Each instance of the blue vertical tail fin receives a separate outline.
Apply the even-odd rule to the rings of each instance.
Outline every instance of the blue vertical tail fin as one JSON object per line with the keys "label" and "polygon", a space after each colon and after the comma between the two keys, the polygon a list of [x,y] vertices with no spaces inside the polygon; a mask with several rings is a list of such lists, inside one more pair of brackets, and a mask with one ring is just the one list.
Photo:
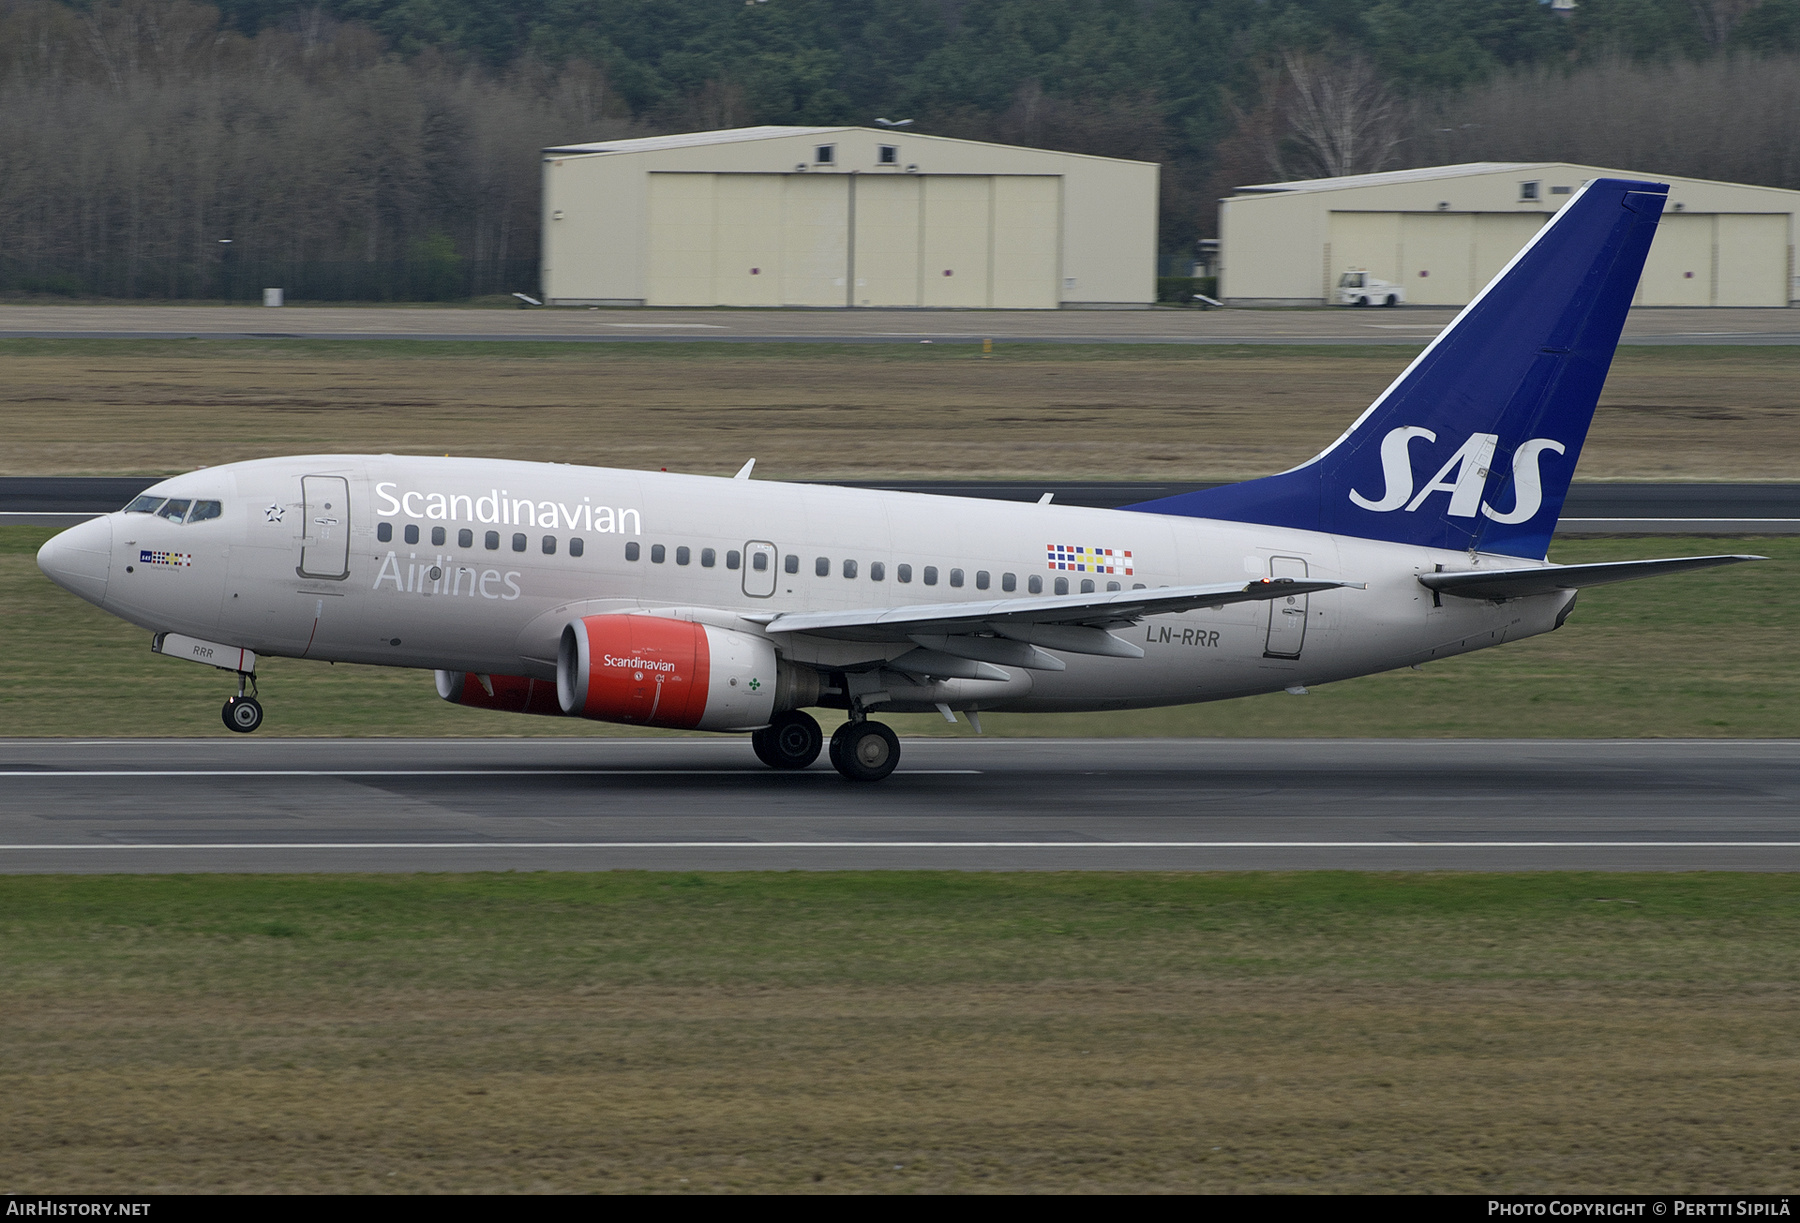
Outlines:
{"label": "blue vertical tail fin", "polygon": [[1300,467],[1274,476],[1133,505],[1131,510],[1282,526],[1435,547],[1544,558],[1667,196],[1667,184],[1598,178],[1582,188],[1331,447]]}

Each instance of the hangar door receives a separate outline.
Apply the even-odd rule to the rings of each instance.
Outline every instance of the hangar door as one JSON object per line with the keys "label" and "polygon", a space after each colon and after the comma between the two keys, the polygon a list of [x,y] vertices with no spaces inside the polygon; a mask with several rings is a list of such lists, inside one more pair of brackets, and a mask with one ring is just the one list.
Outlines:
{"label": "hangar door", "polygon": [[1633,305],[1646,306],[1787,306],[1789,216],[1785,214],[1705,214],[1664,212],[1650,251]]}
{"label": "hangar door", "polygon": [[986,176],[654,173],[650,175],[647,305],[894,306],[1056,308],[1060,303],[1060,179],[1054,176]]}
{"label": "hangar door", "polygon": [[1334,212],[1330,214],[1329,281],[1334,285],[1339,274],[1350,267],[1363,267],[1378,278],[1403,285],[1409,304],[1464,305],[1489,283],[1550,216],[1546,213],[1470,213]]}

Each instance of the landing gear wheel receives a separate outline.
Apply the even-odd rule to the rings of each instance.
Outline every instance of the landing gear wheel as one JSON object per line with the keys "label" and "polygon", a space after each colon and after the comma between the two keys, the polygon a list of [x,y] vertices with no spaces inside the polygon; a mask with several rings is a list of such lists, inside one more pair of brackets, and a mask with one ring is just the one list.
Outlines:
{"label": "landing gear wheel", "polygon": [[823,741],[822,731],[815,719],[802,711],[789,711],[777,715],[767,727],[752,733],[752,745],[759,759],[772,768],[787,770],[805,769],[819,757]]}
{"label": "landing gear wheel", "polygon": [[832,762],[841,774],[850,780],[870,782],[881,780],[893,772],[899,760],[900,749],[897,737],[889,727],[878,722],[864,721],[848,724],[832,737]]}
{"label": "landing gear wheel", "polygon": [[835,769],[841,773],[846,770],[842,760],[843,741],[846,736],[857,723],[845,722],[834,731],[829,741],[827,751],[829,761]]}
{"label": "landing gear wheel", "polygon": [[263,710],[260,704],[254,697],[241,695],[230,698],[224,705],[221,711],[223,722],[228,729],[240,733],[249,733],[257,730],[263,720]]}

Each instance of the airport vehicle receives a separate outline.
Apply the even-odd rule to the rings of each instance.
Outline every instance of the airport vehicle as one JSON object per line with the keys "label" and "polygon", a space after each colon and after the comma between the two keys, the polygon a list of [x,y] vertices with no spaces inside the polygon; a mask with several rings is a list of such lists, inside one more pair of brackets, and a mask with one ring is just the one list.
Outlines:
{"label": "airport vehicle", "polygon": [[1546,552],[1668,190],[1663,184],[1601,179],[1586,185],[1337,440],[1306,464],[1270,477],[1105,511],[751,480],[753,459],[734,479],[450,457],[324,455],[239,462],[160,482],[121,511],[69,529],[43,545],[38,564],[59,585],[153,633],[153,649],[237,673],[238,690],[221,712],[231,730],[254,731],[264,716],[254,688],[258,654],[433,669],[443,699],[485,709],[749,734],[758,756],[776,769],[810,766],[823,740],[809,706],[848,712],[830,744],[831,762],[849,779],[876,780],[892,772],[901,750],[881,711],[964,713],[978,730],[981,711],[1109,710],[1280,692],[1438,659],[1550,631],[1563,624],[1581,587],[1758,558],[1723,556],[1565,566],[1547,564]]}
{"label": "airport vehicle", "polygon": [[1393,307],[1405,302],[1405,292],[1403,286],[1376,278],[1364,269],[1351,269],[1341,275],[1336,288],[1335,304],[1362,307],[1374,305]]}

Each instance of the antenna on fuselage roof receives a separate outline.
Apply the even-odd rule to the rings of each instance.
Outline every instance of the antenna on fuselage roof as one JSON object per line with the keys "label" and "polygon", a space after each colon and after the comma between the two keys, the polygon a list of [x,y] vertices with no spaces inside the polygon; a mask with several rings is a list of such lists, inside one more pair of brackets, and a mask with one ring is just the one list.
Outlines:
{"label": "antenna on fuselage roof", "polygon": [[737,480],[748,480],[754,467],[756,460],[752,457],[739,469],[733,478]]}

